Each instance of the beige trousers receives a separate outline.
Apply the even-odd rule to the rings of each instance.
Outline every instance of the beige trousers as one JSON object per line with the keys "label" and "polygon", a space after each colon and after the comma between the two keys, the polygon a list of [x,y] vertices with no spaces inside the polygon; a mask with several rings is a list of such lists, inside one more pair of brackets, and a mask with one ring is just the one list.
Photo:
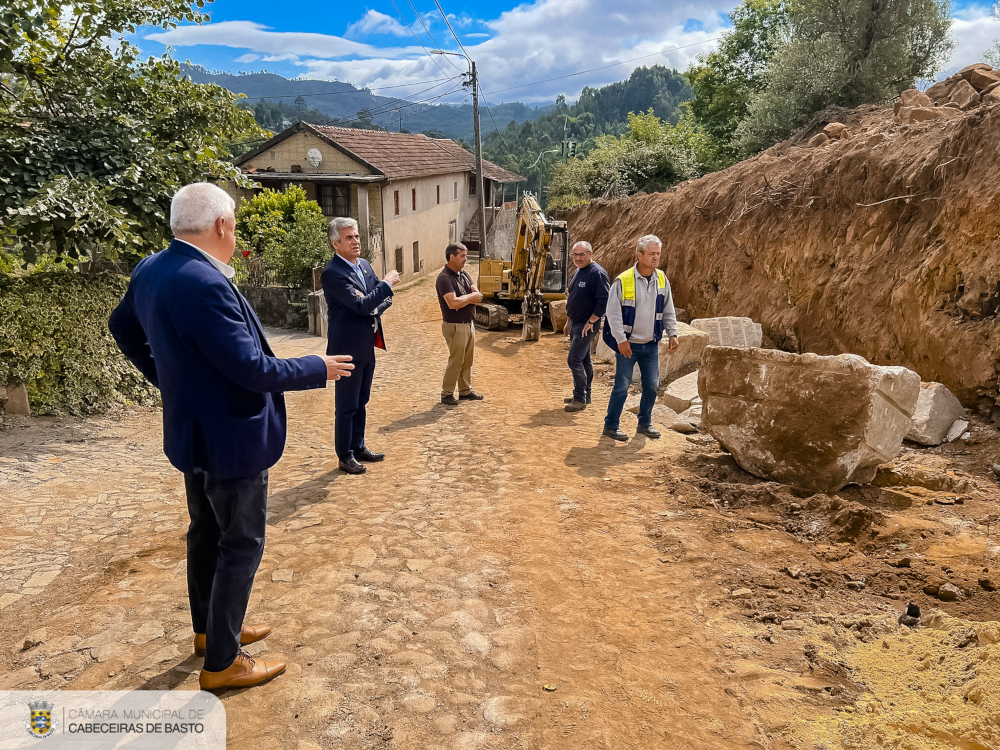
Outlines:
{"label": "beige trousers", "polygon": [[442,395],[453,395],[457,384],[460,395],[467,395],[471,390],[471,372],[473,364],[475,343],[475,335],[473,323],[443,323],[442,331],[449,350],[449,358],[443,381]]}

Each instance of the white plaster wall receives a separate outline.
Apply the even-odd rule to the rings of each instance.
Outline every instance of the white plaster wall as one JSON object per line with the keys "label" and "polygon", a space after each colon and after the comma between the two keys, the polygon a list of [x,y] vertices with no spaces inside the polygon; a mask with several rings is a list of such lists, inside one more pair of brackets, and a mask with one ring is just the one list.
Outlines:
{"label": "white plaster wall", "polygon": [[[444,252],[449,240],[449,223],[455,219],[459,236],[470,214],[464,213],[463,188],[467,191],[464,173],[451,174],[393,181],[382,189],[382,207],[385,224],[384,245],[386,270],[395,268],[396,246],[403,246],[403,280],[408,280],[435,270],[444,264]],[[424,261],[423,268],[414,268],[412,244],[418,241],[420,258]],[[400,197],[400,214],[395,216],[395,191]],[[417,190],[417,210],[412,209],[412,189]],[[441,186],[441,203],[437,203],[437,188]],[[454,197],[454,185],[458,182],[458,201]]]}

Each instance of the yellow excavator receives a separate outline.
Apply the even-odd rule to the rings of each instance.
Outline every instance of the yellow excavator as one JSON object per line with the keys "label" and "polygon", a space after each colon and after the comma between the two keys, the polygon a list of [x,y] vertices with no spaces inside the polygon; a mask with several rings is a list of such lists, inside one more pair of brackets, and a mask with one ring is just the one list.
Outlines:
{"label": "yellow excavator", "polygon": [[[566,222],[549,220],[543,213],[534,195],[525,192],[519,210],[513,248],[510,259],[503,257],[506,253],[496,248],[484,250],[480,259],[478,288],[485,299],[475,307],[475,322],[489,330],[502,330],[507,328],[511,314],[519,309],[523,317],[522,341],[535,341],[539,339],[544,307],[550,301],[567,299],[569,235]],[[487,257],[492,253],[500,257]]]}

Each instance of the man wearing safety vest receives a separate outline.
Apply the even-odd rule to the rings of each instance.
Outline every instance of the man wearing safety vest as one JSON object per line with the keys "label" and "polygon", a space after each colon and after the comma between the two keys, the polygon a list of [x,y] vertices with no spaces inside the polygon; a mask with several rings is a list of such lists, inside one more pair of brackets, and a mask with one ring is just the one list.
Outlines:
{"label": "man wearing safety vest", "polygon": [[628,435],[620,430],[620,417],[632,380],[634,367],[638,362],[642,386],[637,432],[656,439],[661,433],[652,426],[652,413],[659,384],[658,347],[665,331],[668,337],[668,351],[672,354],[678,347],[676,316],[669,284],[663,271],[658,269],[663,243],[654,235],[646,235],[638,239],[635,265],[619,275],[611,286],[602,340],[616,353],[616,377],[605,420],[604,435],[619,441],[628,441]]}

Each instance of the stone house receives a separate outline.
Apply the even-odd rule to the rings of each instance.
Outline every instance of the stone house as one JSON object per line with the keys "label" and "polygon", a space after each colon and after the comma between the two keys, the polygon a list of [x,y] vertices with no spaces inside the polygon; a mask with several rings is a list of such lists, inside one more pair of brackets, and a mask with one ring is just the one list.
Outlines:
{"label": "stone house", "polygon": [[[394,267],[406,281],[444,265],[444,250],[449,241],[462,240],[475,252],[479,246],[474,155],[450,139],[434,139],[423,135],[312,125],[301,121],[236,160],[235,165],[265,188],[284,190],[293,183],[301,186],[329,217],[349,216],[359,221],[362,244],[380,276]],[[488,228],[501,208],[505,190],[512,198],[522,177],[483,160]],[[250,193],[230,185],[228,189],[238,202]]]}

